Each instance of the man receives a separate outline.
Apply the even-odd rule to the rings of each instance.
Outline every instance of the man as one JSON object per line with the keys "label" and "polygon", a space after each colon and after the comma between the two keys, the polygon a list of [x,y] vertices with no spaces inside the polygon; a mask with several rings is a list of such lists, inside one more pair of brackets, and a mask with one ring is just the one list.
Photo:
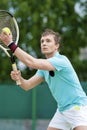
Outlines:
{"label": "man", "polygon": [[31,67],[35,69],[38,69],[35,75],[29,79],[27,80],[22,77],[20,72],[18,71],[12,71],[11,74],[11,78],[14,80],[20,80],[21,84],[20,86],[25,90],[29,90],[29,89],[33,88],[42,82],[46,81],[48,84],[50,90],[58,105],[58,106],[57,110],[48,127],[47,130],[71,130],[69,129],[78,130],[87,130],[87,97],[85,93],[82,88],[76,73],[67,57],[63,55],[59,54],[60,40],[61,39],[59,34],[50,29],[46,29],[45,32],[42,33],[41,38],[41,49],[42,53],[46,56],[46,59],[38,59],[33,57],[25,52],[20,48],[16,46],[12,40],[12,36],[9,35],[5,33],[3,34],[1,34],[0,39],[10,48],[13,53],[14,51],[15,56],[29,67]]}

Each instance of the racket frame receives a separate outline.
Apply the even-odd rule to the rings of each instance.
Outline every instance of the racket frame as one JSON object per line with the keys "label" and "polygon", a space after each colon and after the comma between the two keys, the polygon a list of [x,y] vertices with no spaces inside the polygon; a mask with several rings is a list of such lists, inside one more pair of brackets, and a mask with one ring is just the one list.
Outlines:
{"label": "racket frame", "polygon": [[[1,45],[0,46],[0,47],[11,60],[13,70],[16,71],[17,71],[17,66],[15,61],[14,52],[13,54],[9,54],[8,51],[9,50],[11,49],[7,48],[6,48]],[[1,13],[2,11],[2,15],[4,13],[6,13],[12,17],[15,27],[17,34],[16,40],[15,43],[17,45],[19,38],[19,28],[16,20],[14,16],[9,12],[5,10],[0,10]],[[22,84],[21,83],[20,80],[17,80],[16,83],[18,85]]]}

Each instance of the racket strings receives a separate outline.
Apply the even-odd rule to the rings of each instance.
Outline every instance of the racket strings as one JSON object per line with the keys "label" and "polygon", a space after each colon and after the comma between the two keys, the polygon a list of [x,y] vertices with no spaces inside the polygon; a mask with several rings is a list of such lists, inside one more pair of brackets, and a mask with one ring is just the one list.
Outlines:
{"label": "racket strings", "polygon": [[[11,31],[13,36],[13,41],[16,42],[17,34],[16,28],[14,22],[13,17],[6,12],[2,12],[4,13],[0,12],[0,34],[1,32],[4,27],[8,27]],[[8,48],[2,43],[4,42],[0,41],[0,45],[6,48]]]}

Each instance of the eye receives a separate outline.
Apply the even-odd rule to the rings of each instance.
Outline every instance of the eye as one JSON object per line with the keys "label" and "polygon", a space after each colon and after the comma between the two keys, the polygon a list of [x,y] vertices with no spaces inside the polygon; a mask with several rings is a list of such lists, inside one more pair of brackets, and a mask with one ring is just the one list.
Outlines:
{"label": "eye", "polygon": [[46,42],[50,42],[50,39],[46,39]]}

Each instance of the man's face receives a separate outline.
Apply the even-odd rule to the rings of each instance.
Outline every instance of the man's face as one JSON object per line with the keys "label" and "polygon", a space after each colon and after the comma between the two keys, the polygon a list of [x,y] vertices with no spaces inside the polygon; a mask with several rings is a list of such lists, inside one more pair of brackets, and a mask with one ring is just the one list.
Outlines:
{"label": "man's face", "polygon": [[51,53],[51,55],[55,53],[56,51],[57,53],[58,48],[58,44],[56,44],[54,39],[54,35],[49,35],[41,37],[41,52],[46,55],[50,55]]}

